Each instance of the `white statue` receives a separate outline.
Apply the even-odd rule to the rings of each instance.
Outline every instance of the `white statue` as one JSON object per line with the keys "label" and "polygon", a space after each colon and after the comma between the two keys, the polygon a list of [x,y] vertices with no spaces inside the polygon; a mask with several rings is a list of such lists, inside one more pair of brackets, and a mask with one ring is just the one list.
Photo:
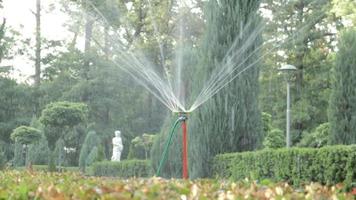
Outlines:
{"label": "white statue", "polygon": [[112,140],[113,146],[113,152],[112,156],[111,161],[120,161],[121,153],[122,153],[123,147],[121,136],[121,132],[118,130],[116,131],[115,132],[115,136]]}

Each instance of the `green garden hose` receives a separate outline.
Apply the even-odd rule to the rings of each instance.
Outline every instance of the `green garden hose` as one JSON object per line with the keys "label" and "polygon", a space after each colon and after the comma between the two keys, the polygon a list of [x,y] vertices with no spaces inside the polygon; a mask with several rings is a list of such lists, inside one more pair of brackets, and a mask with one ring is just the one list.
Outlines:
{"label": "green garden hose", "polygon": [[175,129],[179,122],[184,121],[182,120],[186,120],[184,118],[180,117],[175,121],[175,122],[172,127],[168,138],[167,137],[167,142],[166,140],[164,151],[160,161],[159,166],[157,171],[156,176],[159,176],[164,163],[166,161],[170,144],[171,144],[172,139],[175,132]]}

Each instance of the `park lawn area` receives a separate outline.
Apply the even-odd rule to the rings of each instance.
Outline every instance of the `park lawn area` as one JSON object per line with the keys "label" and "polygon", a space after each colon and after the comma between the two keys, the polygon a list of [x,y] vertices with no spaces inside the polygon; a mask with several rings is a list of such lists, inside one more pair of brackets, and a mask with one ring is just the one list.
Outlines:
{"label": "park lawn area", "polygon": [[0,171],[0,199],[54,199],[58,200],[67,199],[284,199],[354,199],[352,192],[344,193],[342,189],[342,185],[338,185],[329,187],[314,183],[299,188],[295,188],[285,183],[272,183],[268,181],[263,181],[260,184],[247,180],[239,182],[233,182],[225,180],[203,179],[193,181],[177,179],[148,178],[148,179],[139,178],[125,179],[84,176],[78,173],[73,172],[57,173],[51,173],[40,171]]}

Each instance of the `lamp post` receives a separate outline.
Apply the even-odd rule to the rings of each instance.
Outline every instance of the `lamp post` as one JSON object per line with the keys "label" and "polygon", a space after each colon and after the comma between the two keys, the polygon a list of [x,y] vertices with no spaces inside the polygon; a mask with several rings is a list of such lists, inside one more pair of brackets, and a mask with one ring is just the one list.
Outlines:
{"label": "lamp post", "polygon": [[287,100],[286,119],[286,147],[289,148],[290,148],[291,144],[290,131],[290,83],[293,72],[297,70],[297,69],[295,66],[286,64],[288,65],[283,65],[279,70],[284,73],[284,76],[287,83]]}

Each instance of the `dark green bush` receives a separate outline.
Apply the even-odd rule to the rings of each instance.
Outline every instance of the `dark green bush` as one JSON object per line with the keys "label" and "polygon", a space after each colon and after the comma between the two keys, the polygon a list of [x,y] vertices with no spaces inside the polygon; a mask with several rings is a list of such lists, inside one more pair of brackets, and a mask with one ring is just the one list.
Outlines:
{"label": "dark green bush", "polygon": [[269,131],[264,139],[263,144],[264,147],[267,148],[274,149],[281,148],[285,146],[285,138],[284,133],[282,130],[278,129],[273,129]]}
{"label": "dark green bush", "polygon": [[128,159],[149,159],[149,155],[153,145],[156,135],[152,134],[148,134],[144,133],[143,135],[135,137],[131,142],[129,150]]}
{"label": "dark green bush", "polygon": [[152,169],[151,166],[150,161],[146,160],[123,160],[125,161],[115,162],[109,161],[97,162],[93,164],[93,175],[98,176],[110,176],[126,178],[133,177],[149,177],[153,175]]}
{"label": "dark green bush", "polygon": [[329,140],[330,130],[330,126],[329,122],[321,124],[312,132],[310,133],[303,133],[303,137],[301,141],[299,142],[298,146],[301,147],[308,147],[319,148],[325,146],[329,143],[331,143],[327,140]]}
{"label": "dark green bush", "polygon": [[253,152],[234,153],[218,155],[214,158],[213,165],[213,174],[218,177],[223,178],[230,178],[234,180],[240,180],[247,177],[257,180],[270,179],[274,181],[286,181],[292,184],[297,185],[307,182],[318,182],[329,185],[344,182],[348,186],[354,185],[356,180],[356,145],[351,146],[329,146],[318,149],[310,148],[302,148],[280,149],[273,150],[269,149]]}
{"label": "dark green bush", "polygon": [[1,170],[5,167],[6,161],[6,157],[4,153],[0,151],[0,170]]}

